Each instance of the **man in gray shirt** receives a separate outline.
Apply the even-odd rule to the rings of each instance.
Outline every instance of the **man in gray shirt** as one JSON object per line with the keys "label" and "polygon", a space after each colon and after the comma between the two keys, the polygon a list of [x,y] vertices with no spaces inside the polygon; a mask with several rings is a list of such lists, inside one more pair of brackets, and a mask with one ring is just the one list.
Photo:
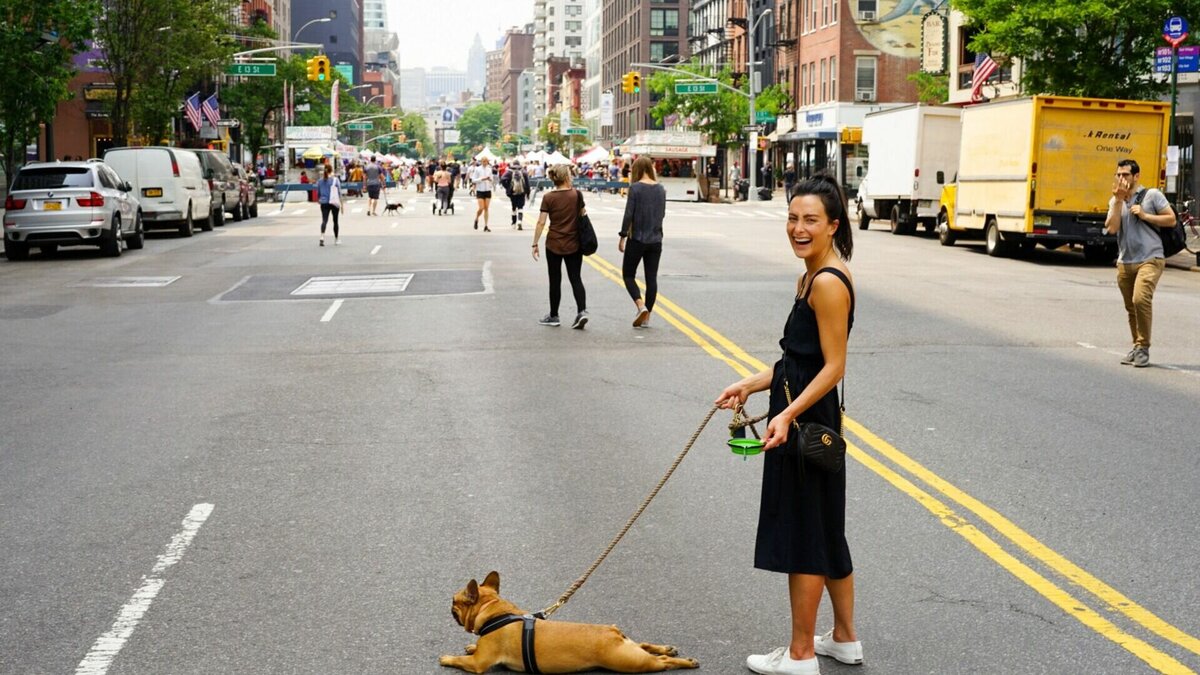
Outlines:
{"label": "man in gray shirt", "polygon": [[372,156],[370,163],[364,168],[364,175],[368,196],[367,216],[377,215],[377,203],[379,196],[381,184],[381,176],[382,170],[378,163],[377,157]]}
{"label": "man in gray shirt", "polygon": [[1120,363],[1143,367],[1149,366],[1149,351],[1151,335],[1153,294],[1165,267],[1164,250],[1157,228],[1175,226],[1177,216],[1166,198],[1160,190],[1140,185],[1140,166],[1133,159],[1123,159],[1117,163],[1117,169],[1104,231],[1118,236],[1117,282],[1123,297],[1134,346]]}

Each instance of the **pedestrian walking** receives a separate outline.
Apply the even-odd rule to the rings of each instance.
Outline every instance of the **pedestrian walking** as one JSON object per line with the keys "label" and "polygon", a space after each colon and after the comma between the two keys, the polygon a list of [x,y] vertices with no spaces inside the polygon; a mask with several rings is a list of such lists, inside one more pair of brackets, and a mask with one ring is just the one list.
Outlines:
{"label": "pedestrian walking", "polygon": [[797,174],[793,164],[787,163],[785,169],[783,176],[785,191],[785,200],[789,201],[797,179]]}
{"label": "pedestrian walking", "polygon": [[1105,227],[1107,233],[1116,234],[1118,239],[1117,282],[1123,298],[1133,343],[1131,351],[1121,360],[1122,364],[1146,368],[1149,364],[1154,293],[1165,267],[1165,255],[1158,228],[1175,227],[1177,215],[1161,191],[1155,188],[1148,188],[1140,184],[1140,166],[1134,159],[1123,159],[1118,162]]}
{"label": "pedestrian walking", "polygon": [[[797,423],[818,423],[834,429],[842,429],[837,387],[845,372],[848,338],[853,322],[855,296],[847,264],[852,254],[852,238],[845,199],[834,177],[819,175],[798,184],[788,209],[787,232],[793,253],[804,262],[805,271],[798,279],[796,296],[780,342],[783,354],[773,367],[729,385],[715,400],[723,408],[737,407],[755,392],[770,390],[769,420],[764,440],[765,458],[754,567],[787,574],[791,614],[789,644],[767,654],[749,656],[746,667],[758,674],[820,675],[817,655],[830,656],[845,664],[862,663],[862,648],[855,631],[853,567],[845,535],[846,476],[844,467],[835,473],[806,463],[797,446]],[[833,605],[833,629],[819,637],[815,634],[818,606],[825,589]]]}
{"label": "pedestrian walking", "polygon": [[532,255],[535,262],[539,257],[539,243],[543,230],[549,224],[546,240],[546,260],[548,268],[550,311],[539,323],[545,326],[560,326],[559,311],[561,296],[562,268],[565,263],[577,308],[577,314],[571,328],[583,329],[588,321],[586,306],[586,291],[583,285],[581,273],[583,255],[580,247],[577,223],[578,216],[586,213],[581,193],[571,187],[570,169],[565,165],[554,165],[547,172],[555,188],[542,197],[540,211],[532,247]]}
{"label": "pedestrian walking", "polygon": [[484,232],[490,232],[489,223],[490,201],[491,201],[494,176],[489,160],[485,156],[478,165],[471,170],[469,178],[474,190],[474,194],[477,202],[477,209],[474,222],[474,229],[478,230],[481,213],[484,221]]}
{"label": "pedestrian walking", "polygon": [[[662,225],[665,214],[666,198],[665,188],[657,181],[653,161],[650,157],[642,155],[633,162],[631,175],[632,181],[622,222],[618,250],[624,254],[622,269],[625,286],[636,307],[636,314],[632,325],[638,328],[647,327],[657,294],[657,274],[662,252],[663,229]],[[636,274],[639,264],[644,264],[646,295],[644,301],[636,281]]]}
{"label": "pedestrian walking", "polygon": [[433,174],[432,179],[436,187],[436,200],[433,207],[434,211],[437,215],[443,215],[448,208],[452,211],[451,197],[453,186],[453,177],[447,167],[443,165]]}
{"label": "pedestrian walking", "polygon": [[372,156],[370,162],[364,169],[364,174],[368,198],[367,213],[368,216],[377,215],[377,206],[382,179],[382,169],[379,164],[376,156]]}
{"label": "pedestrian walking", "polygon": [[340,245],[339,218],[341,203],[341,181],[333,173],[332,166],[327,163],[324,167],[324,176],[316,183],[316,191],[321,213],[321,222],[319,246],[324,246],[327,222],[332,214],[335,245]]}
{"label": "pedestrian walking", "polygon": [[739,162],[734,161],[729,171],[727,193],[729,188],[733,188],[735,191],[735,201],[737,196],[736,187],[737,183],[741,178],[741,170]]}
{"label": "pedestrian walking", "polygon": [[508,170],[500,180],[510,201],[512,209],[512,226],[518,230],[523,230],[523,211],[529,191],[529,182],[528,177],[523,170],[519,161],[515,160],[508,166]]}

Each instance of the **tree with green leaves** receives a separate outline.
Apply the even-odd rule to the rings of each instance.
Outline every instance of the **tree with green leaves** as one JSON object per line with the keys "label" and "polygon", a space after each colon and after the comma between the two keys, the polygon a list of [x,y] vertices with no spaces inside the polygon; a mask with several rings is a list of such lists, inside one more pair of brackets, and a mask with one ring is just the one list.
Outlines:
{"label": "tree with green leaves", "polygon": [[[283,86],[285,82],[296,87],[296,103],[304,103],[316,98],[308,93],[308,84],[318,84],[307,81],[307,71],[304,56],[292,55],[291,59],[281,59],[276,62],[276,77],[247,77],[222,88],[221,99],[230,118],[239,120],[243,144],[255,153],[265,146],[268,135],[268,128],[283,110]],[[327,103],[323,109],[324,119],[328,120],[329,115]]]}
{"label": "tree with green leaves", "polygon": [[218,74],[237,48],[231,36],[234,0],[101,0],[103,10],[96,24],[96,36],[104,46],[104,61],[115,88],[110,113],[115,146],[125,145],[134,133],[143,133],[155,141],[164,134],[184,98],[186,89]]}
{"label": "tree with green leaves", "polygon": [[[539,138],[552,147],[556,149],[568,148],[573,141],[577,145],[590,145],[590,133],[583,135],[569,135],[566,129],[561,128],[560,115],[548,115],[543,118],[541,127],[539,131]],[[573,128],[586,128],[582,116],[578,113],[572,110],[571,119]],[[550,131],[551,124],[555,125],[556,131]]]}
{"label": "tree with green leaves", "polygon": [[99,3],[79,0],[6,0],[0,12],[0,72],[12,74],[14,80],[0,88],[0,150],[3,154],[6,175],[11,176],[18,165],[24,162],[25,148],[37,138],[42,124],[51,122],[55,118],[57,103],[70,98],[68,85],[75,73],[71,57],[85,49],[99,11]]}
{"label": "tree with green leaves", "polygon": [[917,90],[917,99],[920,103],[932,105],[944,105],[949,99],[949,80],[945,74],[933,74],[922,71],[914,71],[907,76],[908,80],[915,83]]}
{"label": "tree with green leaves", "polygon": [[[732,70],[728,66],[714,75],[709,68],[693,63],[677,65],[677,69],[687,71],[690,75],[657,70],[648,81],[649,90],[659,95],[659,101],[649,111],[657,122],[663,123],[669,115],[677,115],[684,120],[686,125],[707,135],[710,143],[740,146],[744,141],[742,127],[749,122],[749,101],[745,93],[748,86],[744,81],[735,87]],[[773,85],[759,93],[755,100],[756,109],[775,114],[788,107],[790,96],[781,86]],[[721,87],[716,94],[677,94],[674,87],[678,80],[712,78],[739,91]]]}
{"label": "tree with green leaves", "polygon": [[503,112],[502,105],[497,102],[488,102],[468,108],[460,117],[456,124],[460,134],[460,144],[467,147],[483,146],[490,144],[500,139],[502,135],[501,121]]}
{"label": "tree with green leaves", "polygon": [[968,45],[972,50],[989,53],[998,61],[1021,59],[1021,87],[1024,93],[1097,97],[1142,100],[1155,98],[1165,91],[1165,84],[1156,82],[1151,71],[1154,48],[1165,44],[1161,35],[1163,20],[1173,14],[1200,19],[1200,0],[1079,0],[1075,2],[1056,0],[953,0],[954,6],[965,14],[978,30]]}

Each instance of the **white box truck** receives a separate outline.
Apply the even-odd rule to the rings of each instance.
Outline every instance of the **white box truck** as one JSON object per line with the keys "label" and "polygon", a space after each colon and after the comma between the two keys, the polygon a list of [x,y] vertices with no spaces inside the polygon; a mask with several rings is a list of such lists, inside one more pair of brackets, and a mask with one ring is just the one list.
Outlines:
{"label": "white box truck", "polygon": [[862,131],[862,139],[869,149],[867,174],[859,189],[857,201],[860,229],[866,229],[872,219],[887,219],[893,234],[912,234],[920,223],[930,232],[934,230],[939,210],[939,201],[943,185],[954,180],[958,169],[961,109],[957,108],[916,104],[869,113],[865,116]]}

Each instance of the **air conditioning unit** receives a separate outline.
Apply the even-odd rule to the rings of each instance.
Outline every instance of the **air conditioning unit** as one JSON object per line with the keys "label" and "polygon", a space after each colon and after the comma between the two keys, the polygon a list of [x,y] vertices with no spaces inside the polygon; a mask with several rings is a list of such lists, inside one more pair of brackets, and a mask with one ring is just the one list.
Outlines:
{"label": "air conditioning unit", "polygon": [[871,90],[856,90],[856,101],[861,102],[870,102],[874,100],[875,96],[874,92]]}
{"label": "air conditioning unit", "polygon": [[876,11],[864,10],[859,12],[859,20],[865,22],[872,22],[876,21]]}

